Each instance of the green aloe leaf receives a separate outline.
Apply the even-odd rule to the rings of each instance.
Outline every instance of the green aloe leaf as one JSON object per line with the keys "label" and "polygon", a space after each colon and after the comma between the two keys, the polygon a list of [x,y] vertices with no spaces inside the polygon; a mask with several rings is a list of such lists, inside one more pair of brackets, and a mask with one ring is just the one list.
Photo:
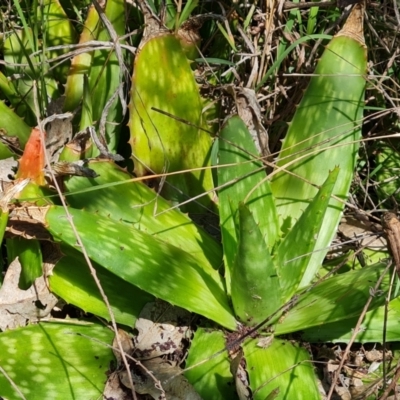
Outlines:
{"label": "green aloe leaf", "polygon": [[243,347],[247,370],[254,400],[264,400],[270,396],[274,399],[293,399],[300,400],[319,399],[320,395],[318,390],[316,378],[312,364],[308,352],[297,344],[282,340],[274,339],[270,345],[264,348],[262,344],[258,344],[257,340],[252,339],[247,341]]}
{"label": "green aloe leaf", "polygon": [[113,334],[107,327],[93,324],[85,325],[77,325],[65,323],[42,323],[0,333],[0,366],[4,372],[0,372],[0,396],[10,400],[21,399],[21,395],[14,389],[4,373],[8,376],[27,399],[34,400],[68,400],[98,398],[102,396],[106,378],[106,374],[114,357],[110,348],[106,346],[112,343]]}
{"label": "green aloe leaf", "polygon": [[[88,76],[93,56],[93,52],[89,51],[86,53],[78,54],[71,60],[71,64],[67,79],[65,90],[65,96],[64,111],[74,111],[82,100],[85,85],[86,83],[84,78]],[[88,10],[87,15],[79,41],[79,45],[95,39],[98,33],[99,21],[99,16],[93,5],[91,5]],[[82,130],[90,125],[86,125],[79,128]],[[83,107],[82,114],[84,111]]]}
{"label": "green aloe leaf", "polygon": [[16,90],[12,81],[10,80],[0,71],[0,86],[1,100],[5,97],[13,104],[18,102],[18,94]]}
{"label": "green aloe leaf", "polygon": [[99,175],[97,178],[85,179],[74,177],[68,180],[65,185],[70,194],[67,198],[70,205],[75,208],[81,208],[107,216],[116,221],[120,221],[184,250],[196,257],[198,265],[210,273],[217,274],[213,269],[218,269],[222,262],[222,251],[220,245],[200,228],[195,225],[186,215],[175,209],[170,211],[170,204],[141,182],[129,182],[132,176],[112,162],[108,161],[92,162],[88,165]]}
{"label": "green aloe leaf", "polygon": [[[359,316],[365,305],[370,295],[371,290],[375,285],[386,266],[380,264],[373,266],[367,267],[363,269],[349,272],[335,276],[319,284],[300,296],[293,308],[286,314],[285,318],[276,325],[275,334],[283,334],[318,326]],[[380,292],[376,292],[369,309],[372,310],[384,304],[385,296]],[[384,293],[388,289],[389,279],[388,273],[386,274],[380,288]]]}
{"label": "green aloe leaf", "polygon": [[[110,315],[90,272],[86,262],[79,251],[69,246],[63,244],[60,249],[64,256],[57,263],[48,279],[51,291],[67,302],[76,306],[87,312],[89,312],[108,320],[110,319]],[[146,303],[150,302],[155,298],[146,292],[145,292],[102,267],[96,263],[92,263],[95,269],[98,277],[109,301],[117,323],[129,326],[134,326],[136,319]]]}
{"label": "green aloe leaf", "polygon": [[40,241],[34,239],[30,240],[22,238],[17,238],[13,239],[7,240],[7,254],[9,262],[12,262],[17,256],[21,265],[21,273],[19,283],[19,289],[26,290],[33,284],[34,280],[43,274],[42,262],[43,263]]}
{"label": "green aloe leaf", "polygon": [[194,387],[196,391],[204,399],[223,400],[230,399],[232,400],[237,399],[233,378],[230,372],[230,361],[227,350],[216,356],[214,355],[223,349],[226,345],[223,332],[219,331],[209,331],[203,328],[199,328],[196,332],[192,340],[186,364],[187,371],[185,372],[185,376]]}
{"label": "green aloe leaf", "polygon": [[[103,112],[107,103],[113,96],[121,83],[121,68],[124,68],[119,63],[115,50],[111,49],[107,50],[96,50],[93,55],[91,67],[89,75],[89,82],[92,99],[93,113],[93,120],[99,122]],[[117,95],[108,111],[106,121],[106,138],[108,149],[112,152],[116,152],[118,144],[122,118],[122,105]],[[109,21],[112,25],[117,35],[121,37],[125,35],[125,7],[126,5],[124,0],[108,0],[106,4],[104,12]],[[99,31],[97,39],[100,41],[113,41],[106,27],[102,25]],[[123,44],[124,40],[120,39],[118,43]],[[121,51],[124,55],[124,51]]]}
{"label": "green aloe leaf", "polygon": [[[340,171],[334,193],[341,200],[346,200],[352,180],[357,156],[358,142],[360,138],[364,104],[365,76],[367,69],[367,54],[362,31],[362,16],[359,7],[355,7],[342,30],[331,40],[318,63],[315,72],[291,122],[276,166],[284,168],[274,175],[271,185],[281,220],[291,226],[301,215],[318,191],[314,185],[320,186],[334,167],[339,166]],[[343,208],[344,201],[332,199],[323,223],[324,228],[319,234],[316,248],[322,250],[328,247],[336,232]],[[301,283],[301,287],[307,286],[320,266],[327,250],[314,252]]]}
{"label": "green aloe leaf", "polygon": [[[1,117],[0,122],[0,130],[1,134],[11,137],[17,137],[22,147],[26,144],[31,132],[31,128],[26,124],[22,118],[18,116],[15,112],[5,105],[3,101],[0,101],[0,113]],[[0,142],[0,159],[5,159],[14,155],[10,149],[4,144]]]}
{"label": "green aloe leaf", "polygon": [[[130,118],[129,125],[131,136],[130,141],[135,167],[135,172],[139,177],[151,171],[158,173],[180,171],[203,167],[207,169],[192,171],[177,175],[169,176],[163,188],[165,197],[175,202],[179,202],[214,189],[211,170],[205,167],[210,166],[211,136],[202,130],[206,125],[202,117],[202,102],[196,82],[188,61],[178,39],[172,33],[151,38],[141,48],[135,59],[130,108]],[[205,206],[211,205],[211,193],[197,200]],[[187,209],[194,212],[204,212],[202,207],[190,204]],[[158,112],[155,108],[172,115],[168,115]],[[158,66],[153,68],[148,65]]]}
{"label": "green aloe leaf", "polygon": [[263,236],[248,207],[241,203],[239,206],[239,223],[238,248],[231,276],[231,297],[235,313],[239,318],[243,322],[248,326],[256,325],[273,313],[282,305],[281,300],[282,291],[280,285],[280,278],[277,273],[277,269],[269,253],[269,249],[264,240]]}
{"label": "green aloe leaf", "polygon": [[[187,252],[128,226],[123,223],[88,212],[70,209],[74,224],[79,232],[85,248],[90,258],[110,271],[128,282],[162,299],[211,319],[229,329],[235,329],[237,324],[230,309],[225,291],[216,271],[205,272],[198,264],[197,259]],[[52,206],[47,209],[45,217],[45,225],[56,240],[61,241],[71,246],[75,246],[76,238],[65,217],[65,212],[62,207]]]}
{"label": "green aloe leaf", "polygon": [[[76,32],[72,23],[66,14],[62,6],[58,0],[45,0],[42,4],[40,8],[42,15],[38,14],[44,26],[44,43],[46,47],[61,46],[65,46],[76,43]],[[66,59],[62,65],[57,66],[52,70],[52,74],[58,82],[65,83],[69,67],[69,59]],[[50,59],[54,58],[70,51],[67,47],[63,49],[53,50],[47,52],[47,57]]]}
{"label": "green aloe leaf", "polygon": [[258,154],[252,138],[244,122],[237,115],[228,119],[220,132],[219,151],[218,186],[223,186],[218,192],[220,207],[220,221],[224,251],[227,283],[228,288],[230,279],[229,274],[232,269],[237,249],[238,238],[237,238],[234,220],[240,202],[245,202],[259,227],[270,254],[279,234],[278,218],[274,201],[262,162],[258,160]]}
{"label": "green aloe leaf", "polygon": [[[385,317],[385,308],[384,306],[368,311],[361,325],[360,330],[355,337],[355,341],[361,343],[383,343],[385,338],[385,342],[398,342],[400,339],[400,298],[394,298],[388,305],[388,313]],[[302,338],[307,341],[312,342],[340,342],[345,343],[349,342],[353,335],[359,316],[342,320],[338,322],[324,324],[302,331]],[[384,323],[386,317],[386,334],[384,339]]]}
{"label": "green aloe leaf", "polygon": [[274,261],[278,269],[279,280],[283,293],[283,302],[286,302],[294,293],[302,280],[304,272],[306,269],[314,252],[319,250],[317,246],[318,238],[324,228],[323,223],[325,217],[331,200],[331,196],[338,178],[340,172],[339,168],[335,168],[329,175],[325,182],[308,207],[302,214],[298,220],[278,247]]}

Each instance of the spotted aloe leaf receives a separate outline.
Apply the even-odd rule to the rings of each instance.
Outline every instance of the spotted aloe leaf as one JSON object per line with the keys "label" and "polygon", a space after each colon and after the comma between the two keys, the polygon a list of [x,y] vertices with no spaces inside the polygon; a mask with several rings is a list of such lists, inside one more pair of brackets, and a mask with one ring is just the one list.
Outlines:
{"label": "spotted aloe leaf", "polygon": [[293,344],[288,341],[274,339],[270,345],[264,345],[262,340],[248,340],[243,347],[244,355],[246,362],[246,369],[249,377],[250,387],[252,391],[252,398],[256,400],[275,399],[319,399],[320,397],[313,366],[311,362],[310,357],[306,349],[302,348],[297,344]]}
{"label": "spotted aloe leaf", "polygon": [[240,203],[238,211],[237,235],[238,237],[236,258],[233,267],[231,277],[231,295],[235,312],[246,325],[256,325],[275,312],[291,298],[300,283],[313,252],[332,193],[340,169],[336,168],[329,176],[311,203],[294,226],[271,255],[260,229],[248,207]]}
{"label": "spotted aloe leaf", "polygon": [[229,275],[232,270],[238,246],[238,240],[234,220],[238,213],[239,203],[244,202],[252,214],[270,253],[278,237],[279,232],[278,217],[274,201],[262,162],[258,158],[256,147],[250,134],[244,122],[236,115],[227,120],[220,132],[218,162],[218,184],[221,188],[218,192],[220,207],[220,221],[224,251],[225,265],[227,269],[226,274],[228,285],[230,280]]}
{"label": "spotted aloe leaf", "polygon": [[105,375],[114,357],[110,348],[104,344],[112,344],[113,333],[105,326],[92,324],[84,325],[75,325],[71,323],[41,323],[1,333],[0,338],[0,365],[1,369],[0,378],[0,397],[11,400],[24,398],[29,399],[61,399],[65,400],[81,398],[101,398],[104,387]]}
{"label": "spotted aloe leaf", "polygon": [[303,278],[303,276],[315,251],[318,250],[317,245],[319,236],[324,229],[323,223],[327,213],[329,212],[330,199],[340,173],[340,168],[335,168],[328,177],[309,205],[287,235],[279,245],[274,256],[274,260],[278,272],[280,284],[282,288],[282,300],[284,304],[293,295]]}
{"label": "spotted aloe leaf", "polygon": [[[235,329],[237,324],[228,303],[228,299],[218,275],[207,272],[198,265],[197,259],[185,251],[128,226],[122,222],[118,222],[106,217],[80,210],[70,209],[74,224],[81,237],[84,246],[90,258],[114,274],[134,285],[162,299],[211,319],[229,329]],[[71,246],[76,246],[76,237],[65,217],[65,212],[62,207],[54,206],[42,208],[43,216],[41,220],[55,239]]]}
{"label": "spotted aloe leaf", "polygon": [[[110,319],[109,312],[88,268],[87,264],[80,253],[75,249],[67,245],[62,245],[60,250],[64,256],[58,261],[49,278],[49,285],[52,292],[59,296],[67,302],[76,306],[85,311],[101,317],[106,320]],[[93,263],[94,268],[109,301],[115,318],[116,322],[128,326],[134,326],[136,320],[145,304],[155,299],[150,294],[141,290],[134,285],[122,279],[96,263]]]}
{"label": "spotted aloe leaf", "polygon": [[[302,294],[294,306],[276,326],[275,334],[283,334],[321,325],[335,322],[340,324],[342,320],[359,316],[372,292],[371,289],[376,283],[385,269],[385,265],[380,264],[359,270],[351,271],[331,278],[319,284],[311,290]],[[385,301],[385,296],[378,291],[375,294],[372,302],[369,308],[371,310],[383,305]],[[385,293],[388,289],[389,281],[389,274],[386,274],[379,289]]]}
{"label": "spotted aloe leaf", "polygon": [[184,373],[186,377],[203,399],[225,400],[226,399],[237,399],[233,378],[230,372],[230,361],[227,351],[222,352],[216,356],[215,355],[223,350],[226,345],[224,332],[215,330],[211,332],[203,328],[198,328],[192,340],[189,353],[186,363],[187,372]]}
{"label": "spotted aloe leaf", "polygon": [[[400,298],[398,297],[390,302],[387,308],[384,306],[368,311],[355,338],[355,342],[366,343],[398,342],[400,339],[400,328],[399,324],[400,316]],[[319,326],[306,329],[302,332],[302,338],[307,341],[312,342],[337,342],[346,343],[350,341],[354,334],[354,330],[360,317],[358,315],[351,318],[341,320],[339,323],[332,323],[320,324]],[[383,321],[386,321],[385,332],[383,329]]]}
{"label": "spotted aloe leaf", "polygon": [[136,229],[191,253],[197,260],[198,265],[210,274],[217,274],[213,269],[218,269],[222,262],[222,253],[221,248],[217,242],[196,225],[186,215],[175,209],[171,211],[169,203],[141,182],[132,182],[132,176],[112,162],[108,161],[90,162],[89,166],[100,176],[93,179],[84,179],[75,176],[64,183],[69,193],[67,198],[70,205],[75,208],[82,208],[130,225]]}
{"label": "spotted aloe leaf", "polygon": [[[202,116],[202,103],[192,70],[177,38],[171,34],[164,34],[149,39],[142,47],[135,58],[130,107],[130,117],[129,126],[131,134],[130,142],[134,160],[136,174],[142,176],[151,171],[158,173],[180,171],[210,166],[211,136],[202,130],[205,126]],[[211,169],[191,171],[168,177],[164,189],[164,195],[173,201],[180,202],[213,189]],[[210,205],[211,195],[198,200],[205,205]],[[200,208],[191,206],[192,211],[204,211]]]}
{"label": "spotted aloe leaf", "polygon": [[256,222],[248,207],[241,203],[238,210],[238,241],[236,258],[233,267],[231,278],[231,293],[232,301],[235,313],[247,326],[253,326],[259,323],[266,318],[279,309],[282,304],[281,276],[278,276],[277,269],[271,256],[270,251]]}
{"label": "spotted aloe leaf", "polygon": [[7,240],[7,258],[11,263],[17,256],[21,265],[21,272],[19,282],[19,289],[25,290],[29,288],[37,278],[43,274],[42,264],[43,262],[41,249],[39,241],[35,240],[30,240],[22,238],[16,238],[11,240]]}
{"label": "spotted aloe leaf", "polygon": [[314,253],[305,272],[301,286],[305,286],[312,280],[324,257],[337,228],[353,176],[361,130],[364,104],[365,76],[367,69],[367,57],[362,25],[363,15],[361,4],[354,7],[343,29],[331,40],[318,63],[315,72],[290,124],[277,164],[281,169],[274,176],[271,183],[281,221],[290,226],[297,220],[317,193],[316,185],[320,186],[334,167],[339,166],[340,172],[333,194],[342,201],[332,198],[323,224],[324,228],[319,234],[316,248],[320,250]]}

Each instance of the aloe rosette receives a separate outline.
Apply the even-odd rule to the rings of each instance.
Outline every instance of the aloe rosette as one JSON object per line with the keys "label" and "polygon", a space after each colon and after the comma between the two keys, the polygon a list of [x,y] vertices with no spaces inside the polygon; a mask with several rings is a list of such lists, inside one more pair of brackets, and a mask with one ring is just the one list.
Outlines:
{"label": "aloe rosette", "polygon": [[[218,270],[223,260],[220,246],[181,212],[169,209],[171,204],[142,183],[132,181],[133,176],[110,161],[91,162],[89,166],[101,176],[94,178],[73,177],[65,182],[65,195],[72,218],[109,300],[117,323],[132,326],[144,303],[156,297],[195,312],[230,330],[238,329],[237,318],[248,327],[259,323],[297,296],[284,315],[276,314],[269,327],[277,336],[305,329],[305,337],[317,337],[316,332],[331,341],[330,333],[343,321],[348,331],[336,330],[334,336],[348,341],[350,328],[369,296],[371,283],[376,281],[385,268],[381,265],[337,276],[304,292],[296,292],[301,281],[303,286],[312,278],[324,254],[315,250],[328,245],[343,206],[331,196],[346,197],[353,170],[359,132],[363,103],[365,63],[365,49],[359,29],[348,23],[327,47],[289,129],[271,184],[268,180],[246,127],[238,117],[229,118],[221,129],[218,174],[220,213],[224,251],[226,286]],[[175,35],[164,32],[145,41],[136,57],[130,106],[131,118],[129,123],[136,173],[175,171],[209,166],[210,135],[198,128],[205,126],[202,116],[202,104],[190,66]],[[261,340],[248,339],[241,344],[253,398],[319,398],[315,375],[307,352],[295,343],[268,337]],[[63,207],[37,203],[24,205],[29,211],[42,213],[36,218],[52,235],[63,255],[49,278],[49,287],[65,300],[106,319],[110,317],[85,262]],[[229,371],[231,344],[222,331],[199,327],[190,346],[186,375],[203,398],[236,398],[232,375]],[[119,81],[120,71],[114,51],[102,50],[91,55],[85,54],[82,74],[70,75],[67,85],[67,104],[74,109],[84,96],[80,125],[82,129],[96,122]],[[101,352],[103,363],[99,365],[92,352],[70,355],[60,350],[60,359],[75,367],[63,371],[60,362],[42,348],[70,343],[66,330],[58,326],[46,330],[37,325],[22,333],[0,335],[0,341],[5,347],[30,334],[38,340],[18,349],[28,352],[33,349],[49,359],[57,374],[46,371],[49,382],[69,373],[76,383],[70,397],[82,396],[83,390],[90,390],[90,396],[99,396],[104,379],[100,373],[92,379],[74,365],[86,364],[91,372],[103,368],[111,353]],[[175,188],[164,187],[163,193],[175,202],[213,189],[210,170],[204,170],[167,178],[167,183],[183,192],[184,196],[174,194]],[[105,12],[120,36],[124,33],[123,2],[109,0]],[[86,21],[95,38],[110,40],[105,28],[92,29],[97,18],[94,12]],[[14,382],[22,388],[30,378],[21,366]],[[111,127],[107,134],[108,145],[115,151],[118,130]],[[87,329],[88,335],[109,341],[110,337],[96,327]],[[0,364],[15,374],[11,350]],[[383,310],[367,315],[376,330]],[[90,349],[79,335],[70,336],[80,341],[71,343],[72,347]],[[10,99],[17,98],[17,89],[2,83]],[[376,295],[371,304],[375,309],[383,304],[385,297]],[[11,396],[11,385],[0,385],[1,395]],[[110,123],[120,115],[119,104],[109,116]],[[391,316],[397,318],[400,306],[394,302]],[[373,331],[367,329],[364,338],[376,338]],[[166,66],[152,71],[149,64]],[[389,283],[386,277],[381,288],[386,291]],[[78,334],[86,331],[72,328],[70,332]],[[23,355],[19,352],[16,366],[20,365]],[[29,197],[39,187],[31,185]],[[286,219],[285,232],[281,233],[281,225]],[[24,179],[21,166],[18,178]],[[77,84],[83,90],[74,93]],[[63,382],[57,382],[57,388],[63,388]],[[53,387],[45,386],[51,395]]]}

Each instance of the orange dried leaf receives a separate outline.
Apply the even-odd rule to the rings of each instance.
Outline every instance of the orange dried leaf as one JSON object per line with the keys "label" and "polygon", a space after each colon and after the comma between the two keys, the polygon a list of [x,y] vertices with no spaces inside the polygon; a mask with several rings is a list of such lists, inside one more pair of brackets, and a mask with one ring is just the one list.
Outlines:
{"label": "orange dried leaf", "polygon": [[44,147],[42,144],[42,136],[40,130],[37,128],[33,128],[31,134],[27,143],[23,154],[19,161],[19,168],[15,178],[31,179],[34,182],[39,185],[45,185],[44,169],[45,163]]}

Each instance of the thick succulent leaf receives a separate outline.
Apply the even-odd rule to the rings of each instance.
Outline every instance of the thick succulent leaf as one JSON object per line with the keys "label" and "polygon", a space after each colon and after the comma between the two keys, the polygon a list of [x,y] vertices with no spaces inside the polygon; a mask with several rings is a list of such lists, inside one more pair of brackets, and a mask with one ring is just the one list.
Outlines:
{"label": "thick succulent leaf", "polygon": [[[5,105],[3,101],[0,101],[0,113],[1,117],[0,122],[0,127],[2,134],[11,137],[17,137],[19,141],[21,146],[24,147],[29,137],[31,132],[31,128],[26,124],[22,118],[18,116],[15,112]],[[0,159],[4,159],[10,157],[14,155],[3,143],[0,143]]]}
{"label": "thick succulent leaf", "polygon": [[[359,316],[342,320],[338,322],[325,324],[302,331],[302,338],[307,341],[312,342],[349,342],[353,335]],[[384,343],[384,336],[385,306],[368,311],[363,321],[359,333],[358,332],[354,341],[362,343],[373,342]],[[387,316],[385,342],[398,342],[400,339],[400,298],[396,298],[389,303]]]}
{"label": "thick succulent leaf", "polygon": [[[377,265],[358,270],[352,271],[333,277],[319,284],[302,295],[292,309],[287,313],[285,317],[275,328],[275,334],[281,334],[292,332],[333,322],[345,320],[349,318],[359,316],[367,301],[370,295],[371,290],[375,285],[386,266],[382,265]],[[369,309],[372,310],[382,305],[385,300],[385,296],[378,291],[373,299]],[[386,273],[380,288],[384,293],[388,289],[389,277]]]}
{"label": "thick succulent leaf", "polygon": [[[93,55],[89,78],[89,83],[91,92],[93,108],[93,121],[99,121],[107,103],[113,96],[121,83],[121,66],[119,64],[117,56],[114,50],[96,50]],[[112,152],[116,152],[117,148],[122,119],[122,105],[117,95],[108,111],[105,128],[106,128],[106,138],[108,149]],[[108,0],[105,7],[104,13],[112,25],[117,35],[121,37],[125,35],[125,0]],[[100,41],[110,41],[111,39],[106,27],[102,25],[97,38]],[[119,43],[123,44],[124,40],[119,40]]]}
{"label": "thick succulent leaf", "polygon": [[[211,136],[200,128],[205,127],[202,117],[202,103],[193,72],[177,38],[170,33],[152,38],[145,43],[136,56],[132,81],[129,128],[131,133],[130,142],[135,165],[135,173],[139,176],[145,175],[149,170],[158,173],[179,171],[210,166]],[[214,189],[211,171],[209,168],[170,176],[163,188],[165,197],[173,201],[178,202]],[[211,195],[209,194],[197,200],[207,206],[211,204]],[[203,208],[190,203],[188,210],[195,212],[204,212]],[[172,115],[173,117],[160,113],[152,108],[159,109]],[[150,64],[158,68],[149,68]]]}
{"label": "thick succulent leaf", "polygon": [[262,346],[257,339],[251,339],[245,343],[243,347],[247,370],[254,400],[265,400],[270,394],[273,399],[293,399],[300,400],[319,399],[320,395],[318,390],[316,378],[313,367],[308,352],[297,344],[282,340],[274,339],[270,345],[264,348]]}
{"label": "thick succulent leaf", "polygon": [[[130,227],[123,223],[88,212],[70,209],[74,224],[79,232],[85,248],[90,258],[121,278],[154,295],[173,304],[207,317],[229,329],[236,329],[236,322],[228,303],[228,299],[218,275],[216,271],[205,272],[198,264],[197,260],[190,254],[178,248]],[[45,218],[47,228],[55,239],[63,242],[71,246],[75,246],[76,238],[65,218],[65,212],[62,207],[50,206],[47,211]]]}
{"label": "thick succulent leaf", "polygon": [[187,371],[185,372],[185,376],[194,387],[203,399],[224,400],[229,399],[233,400],[237,399],[233,378],[230,372],[230,362],[227,351],[213,357],[217,352],[222,350],[226,345],[223,332],[219,331],[209,331],[200,327],[196,332],[192,340],[186,364]]}
{"label": "thick succulent leaf", "polygon": [[[49,278],[49,284],[51,291],[67,302],[76,306],[85,311],[101,317],[106,320],[110,319],[109,312],[100,294],[82,254],[75,249],[66,245],[62,245],[61,250],[65,256],[58,261]],[[109,301],[117,323],[132,327],[140,313],[146,303],[150,302],[155,298],[146,292],[145,292],[102,267],[96,263],[92,263],[95,269],[98,277]]]}
{"label": "thick succulent leaf", "polygon": [[[133,177],[110,161],[91,162],[89,165],[99,176],[93,179],[83,179],[79,177],[73,177],[64,184],[71,194],[67,197],[69,204],[75,208],[83,208],[88,211],[97,212],[101,215],[107,216],[116,221],[124,222],[143,232],[150,234],[159,239],[183,249],[196,257],[199,266],[210,272],[220,267],[222,262],[222,251],[220,245],[200,228],[195,225],[186,215],[175,209],[170,211],[170,204],[141,182],[127,182]],[[117,185],[113,183],[124,183]]]}
{"label": "thick succulent leaf", "polygon": [[241,203],[238,210],[239,214],[239,225],[238,248],[231,276],[231,296],[235,314],[248,326],[256,325],[273,313],[282,305],[281,300],[281,294],[280,280],[278,276],[277,271],[261,232],[252,214],[247,206]]}
{"label": "thick succulent leaf", "polygon": [[18,103],[18,94],[12,81],[9,79],[0,71],[0,89],[1,99],[7,98],[10,102],[12,104]]}
{"label": "thick succulent leaf", "polygon": [[[111,349],[104,344],[112,344],[113,333],[106,327],[101,325],[81,325],[50,323],[42,323],[0,333],[0,366],[27,399],[34,400],[58,400],[101,398],[106,378],[106,373],[109,369],[110,364],[114,359]],[[0,372],[0,396],[10,400],[21,399],[21,395],[14,390],[4,373]]]}
{"label": "thick succulent leaf", "polygon": [[[234,219],[240,202],[246,202],[262,234],[270,252],[277,239],[279,232],[278,218],[273,197],[264,171],[262,162],[257,159],[258,155],[254,142],[244,122],[237,116],[233,116],[226,121],[220,133],[219,150],[218,186],[229,184],[218,191],[221,232],[223,241],[225,265],[228,273],[232,270],[237,248],[238,239],[236,235]],[[227,280],[229,284],[229,274]]]}
{"label": "thick succulent leaf", "polygon": [[[362,15],[356,6],[343,29],[331,40],[318,63],[315,72],[291,122],[276,166],[286,168],[280,171],[273,177],[271,185],[282,221],[289,219],[291,224],[298,219],[317,192],[315,185],[321,186],[330,170],[337,166],[341,167],[334,194],[344,201],[347,197],[357,157],[358,143],[354,143],[360,138],[364,103],[365,76],[367,69],[367,57],[362,31]],[[330,206],[323,223],[324,229],[320,232],[316,247],[320,249],[327,248],[335,234],[341,215],[344,203],[331,199]],[[305,286],[312,280],[327,251],[314,252],[300,286]]]}
{"label": "thick succulent leaf", "polygon": [[279,276],[279,281],[282,288],[283,296],[282,300],[284,304],[293,295],[300,283],[314,251],[319,251],[320,249],[316,247],[319,236],[324,229],[323,222],[326,215],[331,198],[332,192],[336,184],[339,172],[339,168],[335,168],[330,174],[321,188],[307,208],[302,214],[298,220],[278,247],[274,261],[277,267]]}
{"label": "thick succulent leaf", "polygon": [[[43,23],[44,31],[44,42],[46,47],[61,46],[67,46],[76,42],[76,32],[72,23],[66,14],[62,6],[58,0],[45,0],[38,9],[43,12],[39,17]],[[57,81],[61,83],[65,83],[69,67],[69,59],[67,58],[62,65],[59,65],[52,69],[52,74]],[[69,52],[68,47],[63,49],[53,50],[47,52],[48,59],[56,58],[62,54]]]}
{"label": "thick succulent leaf", "polygon": [[17,238],[13,239],[7,240],[7,257],[10,264],[17,256],[21,265],[21,271],[19,283],[19,289],[26,290],[32,285],[36,278],[37,278],[43,274],[42,262],[43,262],[40,244],[38,240],[30,240],[22,238]]}
{"label": "thick succulent leaf", "polygon": [[[74,111],[79,105],[82,99],[84,87],[84,78],[88,76],[93,56],[93,52],[89,51],[89,52],[76,55],[71,61],[71,65],[67,79],[65,90],[65,96],[64,111]],[[94,40],[97,35],[97,30],[99,26],[99,16],[93,5],[91,5],[88,10],[86,20],[84,24],[82,32],[80,35],[79,44],[83,44],[91,40]],[[82,114],[85,110],[83,106]]]}

